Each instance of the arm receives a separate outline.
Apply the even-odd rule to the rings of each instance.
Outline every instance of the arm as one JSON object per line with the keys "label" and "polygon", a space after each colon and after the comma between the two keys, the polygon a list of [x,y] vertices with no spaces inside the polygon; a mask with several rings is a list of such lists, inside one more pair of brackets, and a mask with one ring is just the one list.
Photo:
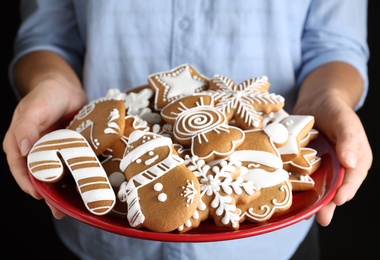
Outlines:
{"label": "arm", "polygon": [[[68,118],[82,107],[87,102],[87,98],[82,88],[81,83],[77,75],[80,75],[84,50],[84,44],[81,36],[74,6],[71,0],[54,1],[34,0],[20,1],[21,23],[14,42],[14,57],[9,66],[9,76],[11,84],[20,100],[14,112],[11,123],[3,141],[3,149],[6,154],[10,170],[21,189],[37,199],[41,199],[40,195],[29,180],[26,163],[26,156],[34,143],[45,133],[53,129],[58,128],[65,124],[63,119]],[[61,213],[52,208],[53,214],[57,217],[62,217]]]}
{"label": "arm", "polygon": [[315,116],[315,127],[327,136],[331,142],[335,144],[337,155],[341,164],[345,169],[345,177],[333,200],[317,213],[317,221],[323,226],[328,225],[332,219],[335,208],[352,199],[367,175],[372,163],[372,152],[365,131],[361,122],[354,109],[357,105],[363,93],[364,85],[362,78],[358,71],[349,64],[342,62],[332,62],[321,66],[313,71],[305,77],[301,86],[296,104],[292,113],[299,114],[309,114]]}
{"label": "arm", "polygon": [[[38,199],[42,198],[29,180],[26,162],[26,156],[34,143],[45,133],[53,129],[60,127],[59,123],[63,124],[65,118],[67,119],[87,103],[87,98],[80,81],[76,74],[68,63],[58,55],[49,51],[32,52],[21,58],[14,66],[14,86],[22,98],[15,109],[11,123],[3,141],[3,149],[7,156],[7,160],[11,171],[16,181],[23,191]],[[53,214],[57,217],[62,217],[61,213],[52,208]]]}

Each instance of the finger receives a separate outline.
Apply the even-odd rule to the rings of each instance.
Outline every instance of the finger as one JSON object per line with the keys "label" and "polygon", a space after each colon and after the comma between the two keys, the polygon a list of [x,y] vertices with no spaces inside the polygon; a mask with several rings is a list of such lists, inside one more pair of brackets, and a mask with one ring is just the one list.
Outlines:
{"label": "finger", "polygon": [[345,173],[345,176],[341,186],[339,187],[333,200],[335,204],[339,206],[351,200],[355,195],[363,182],[367,172],[367,170],[350,169],[346,169],[344,175]]}
{"label": "finger", "polygon": [[9,168],[12,173],[15,180],[21,189],[26,193],[37,199],[41,199],[42,197],[31,182],[28,173],[26,162],[26,157],[22,156],[20,152],[15,144],[15,139],[10,131],[8,131],[5,136],[3,143],[3,149],[6,154]]}
{"label": "finger", "polygon": [[356,138],[349,134],[345,134],[341,136],[337,139],[336,149],[339,160],[343,167],[345,167],[344,179],[342,185],[338,190],[334,198],[334,202],[338,205],[341,205],[350,200],[354,197],[357,191],[365,179],[371,166],[372,162],[372,152],[367,139],[363,130],[363,132],[357,134]]}
{"label": "finger", "polygon": [[329,225],[333,217],[334,212],[336,207],[336,204],[332,201],[328,203],[317,212],[316,217],[317,222],[322,226],[324,226],[324,227]]}
{"label": "finger", "polygon": [[51,211],[53,216],[54,216],[54,218],[58,219],[62,219],[66,214],[59,210],[49,203],[50,202],[45,201],[45,202],[49,207]]}
{"label": "finger", "polygon": [[[339,160],[343,167],[352,169],[357,167],[359,154],[358,153],[363,141],[365,142],[365,136],[363,137],[361,133],[362,129],[360,128],[349,128],[342,126],[341,128],[338,123],[336,130],[336,152]],[[360,125],[360,121],[356,123]]]}

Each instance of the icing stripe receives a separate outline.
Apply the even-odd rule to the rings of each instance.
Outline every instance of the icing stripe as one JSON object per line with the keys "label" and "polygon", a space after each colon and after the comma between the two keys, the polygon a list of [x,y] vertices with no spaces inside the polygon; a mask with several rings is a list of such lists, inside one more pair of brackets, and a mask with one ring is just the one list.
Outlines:
{"label": "icing stripe", "polygon": [[252,162],[271,167],[276,168],[281,168],[283,167],[283,163],[280,157],[272,153],[256,150],[238,150],[233,153],[233,154],[228,157],[233,161],[237,160],[243,162]]}

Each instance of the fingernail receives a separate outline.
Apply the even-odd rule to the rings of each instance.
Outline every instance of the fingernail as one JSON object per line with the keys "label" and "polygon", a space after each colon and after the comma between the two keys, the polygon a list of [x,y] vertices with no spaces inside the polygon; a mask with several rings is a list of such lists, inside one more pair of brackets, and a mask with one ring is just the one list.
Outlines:
{"label": "fingernail", "polygon": [[20,151],[22,156],[26,156],[28,153],[31,147],[29,140],[25,139],[23,139],[20,144]]}
{"label": "fingernail", "polygon": [[357,160],[356,156],[352,153],[351,152],[347,152],[344,154],[344,158],[346,162],[350,167],[355,168],[357,164]]}

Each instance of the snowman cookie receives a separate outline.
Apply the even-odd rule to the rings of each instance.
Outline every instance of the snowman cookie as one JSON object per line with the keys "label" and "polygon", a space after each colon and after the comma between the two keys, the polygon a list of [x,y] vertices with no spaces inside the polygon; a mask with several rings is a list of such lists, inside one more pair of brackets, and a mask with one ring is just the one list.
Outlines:
{"label": "snowman cookie", "polygon": [[171,139],[151,132],[136,130],[131,133],[129,137],[126,152],[120,163],[120,170],[126,175],[126,180],[120,187],[118,194],[118,198],[126,203],[127,211],[127,218],[130,226],[137,228],[145,227],[150,230],[158,232],[169,232],[176,229],[192,216],[199,202],[200,194],[200,190],[199,183],[196,177],[185,165],[183,159],[178,156],[173,146]]}

